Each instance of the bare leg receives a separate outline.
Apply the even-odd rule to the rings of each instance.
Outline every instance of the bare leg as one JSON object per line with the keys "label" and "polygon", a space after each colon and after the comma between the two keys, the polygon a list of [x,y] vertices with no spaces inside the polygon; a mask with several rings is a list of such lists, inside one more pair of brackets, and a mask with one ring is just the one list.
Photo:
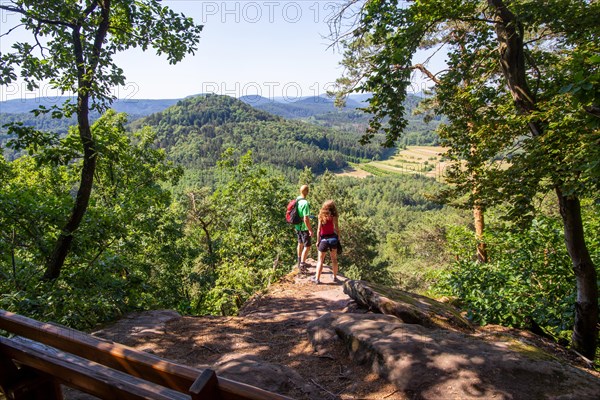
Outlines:
{"label": "bare leg", "polygon": [[318,254],[318,260],[316,270],[316,281],[320,281],[320,277],[322,270],[326,253],[327,252],[323,252],[319,251]]}
{"label": "bare leg", "polygon": [[301,243],[298,243],[297,248],[297,254],[298,268],[300,268],[300,265],[302,261],[302,255],[304,247],[305,246]]}
{"label": "bare leg", "polygon": [[333,277],[334,281],[337,279],[338,267],[337,253],[337,249],[331,249],[330,251],[330,255],[332,264],[333,272]]}
{"label": "bare leg", "polygon": [[305,262],[309,253],[310,253],[310,246],[304,246],[304,247],[301,254],[301,262]]}

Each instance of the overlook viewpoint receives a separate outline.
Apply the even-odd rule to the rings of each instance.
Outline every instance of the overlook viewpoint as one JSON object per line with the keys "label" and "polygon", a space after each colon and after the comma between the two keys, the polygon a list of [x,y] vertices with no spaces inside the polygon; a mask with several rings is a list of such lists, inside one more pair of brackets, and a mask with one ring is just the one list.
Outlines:
{"label": "overlook viewpoint", "polygon": [[[98,337],[125,344],[176,362],[200,368],[212,368],[221,376],[249,384],[296,399],[393,399],[596,399],[600,389],[600,374],[591,369],[575,354],[533,333],[491,325],[480,327],[465,325],[462,317],[452,314],[452,307],[421,296],[404,293],[407,297],[392,300],[379,293],[386,288],[371,289],[368,283],[342,279],[341,283],[331,283],[331,270],[326,265],[321,285],[310,283],[307,275],[293,272],[270,287],[266,293],[253,297],[236,317],[184,317],[173,311],[161,310],[129,315],[115,324],[94,333]],[[89,399],[86,395],[70,391],[66,397],[70,399]],[[371,309],[377,304],[388,314],[370,311],[364,302],[371,302]],[[406,323],[392,312],[407,318],[413,314],[413,323]]]}

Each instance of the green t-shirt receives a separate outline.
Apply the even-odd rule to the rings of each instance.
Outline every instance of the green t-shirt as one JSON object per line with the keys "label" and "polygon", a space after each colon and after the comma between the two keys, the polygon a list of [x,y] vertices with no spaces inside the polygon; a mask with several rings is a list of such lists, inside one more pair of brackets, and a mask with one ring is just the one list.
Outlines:
{"label": "green t-shirt", "polygon": [[306,199],[302,198],[301,199],[299,196],[297,205],[298,209],[298,213],[302,221],[300,224],[295,224],[295,229],[301,231],[307,231],[308,229],[305,223],[304,222],[304,217],[310,215],[310,212],[309,203]]}

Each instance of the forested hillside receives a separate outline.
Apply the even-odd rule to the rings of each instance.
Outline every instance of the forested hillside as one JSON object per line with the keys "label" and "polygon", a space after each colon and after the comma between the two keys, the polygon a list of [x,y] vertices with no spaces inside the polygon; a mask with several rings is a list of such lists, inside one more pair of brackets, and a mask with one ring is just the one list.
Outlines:
{"label": "forested hillside", "polygon": [[[254,107],[285,118],[292,119],[302,119],[311,117],[317,115],[340,111],[334,104],[333,100],[323,95],[319,96],[312,96],[299,99],[290,100],[286,99],[270,99],[259,96],[242,96],[240,100]],[[353,110],[361,106],[361,104],[350,99],[342,110]]]}
{"label": "forested hillside", "polygon": [[[196,109],[189,104],[192,98],[206,96],[199,95],[181,99],[130,99],[116,100],[110,107],[116,111],[127,113],[130,122],[149,117],[133,126],[144,124],[159,127],[160,132],[172,137],[161,142],[161,146],[169,148],[173,159],[186,165],[205,168],[214,165],[220,151],[248,134],[256,137],[257,142],[251,146],[244,146],[244,149],[263,149],[262,153],[273,155],[273,144],[281,140],[289,142],[276,149],[278,154],[284,154],[284,160],[256,155],[261,159],[284,168],[302,168],[305,164],[318,172],[328,169],[338,169],[344,167],[347,161],[377,160],[392,154],[376,145],[358,146],[356,141],[367,129],[370,117],[358,108],[365,105],[360,101],[364,96],[348,99],[345,108],[337,108],[331,99],[325,96],[308,97],[295,101],[274,100],[258,96],[245,96],[238,99],[255,109],[264,111],[272,115],[260,117],[249,108],[232,101],[218,101],[214,95],[207,95],[211,102]],[[41,106],[49,109],[73,98],[63,97],[12,100],[0,102],[0,145],[4,144],[8,138],[5,124],[18,122],[36,129],[65,135],[69,127],[76,124],[76,118],[53,118],[51,113],[35,114],[31,111]],[[440,121],[439,117],[426,124],[422,116],[412,114],[421,98],[417,96],[410,96],[406,102],[407,115],[409,122],[406,135],[399,142],[399,146],[414,145],[437,145],[439,140],[435,130]],[[253,127],[241,126],[246,122],[267,122],[257,129],[265,134],[262,140]],[[187,134],[206,137],[202,140],[195,138],[184,139]],[[5,155],[12,159],[15,153],[5,149]],[[96,111],[89,116],[95,121],[100,116]],[[305,122],[325,129],[309,127],[299,122]],[[176,111],[166,109],[172,106],[184,108]],[[202,156],[189,155],[197,150]],[[209,145],[204,142],[209,139],[213,142]],[[232,115],[230,107],[236,108]],[[165,133],[170,130],[176,135]],[[174,129],[168,128],[173,123]],[[232,124],[238,125],[234,130]]]}
{"label": "forested hillside", "polygon": [[[348,96],[344,107],[336,107],[333,99],[324,95],[308,97],[293,101],[282,99],[275,100],[257,96],[246,96],[239,99],[256,108],[290,119],[296,119],[327,128],[333,128],[361,135],[365,132],[372,116],[359,109],[366,106],[365,102],[369,98],[368,94]],[[414,113],[423,97],[411,95],[405,100],[406,116],[408,123],[405,134],[398,142],[399,146],[418,145],[438,145],[440,139],[435,131],[442,118],[438,116],[434,117],[430,122],[426,123],[422,115]]]}
{"label": "forested hillside", "polygon": [[[229,147],[235,147],[242,153],[252,149],[256,160],[270,164],[290,174],[305,167],[311,168],[315,173],[320,173],[327,169],[336,170],[346,167],[348,162],[358,162],[364,160],[379,160],[391,154],[391,150],[382,148],[376,143],[361,147],[357,142],[365,126],[364,118],[357,126],[352,127],[353,116],[342,113],[335,114],[340,122],[323,127],[315,126],[316,120],[302,121],[292,121],[250,106],[243,102],[227,96],[211,95],[198,95],[179,100],[132,100],[115,102],[112,107],[117,111],[127,113],[133,130],[143,126],[153,127],[157,133],[157,145],[167,150],[170,159],[178,164],[191,169],[204,169],[214,167],[222,152]],[[0,125],[18,122],[42,131],[53,132],[64,137],[69,127],[76,124],[76,118],[53,118],[49,113],[36,115],[30,112],[0,114]],[[3,108],[12,111],[24,111],[42,105],[48,109],[51,105],[41,100],[35,100],[20,102],[3,102]],[[0,127],[0,145],[5,144],[8,139],[6,127]],[[9,149],[5,149],[5,156],[12,159],[18,154]],[[331,102],[325,101],[325,109],[334,108]],[[323,112],[323,104],[319,103],[315,108]],[[92,121],[100,116],[91,114]],[[284,108],[295,107],[283,103]]]}
{"label": "forested hillside", "polygon": [[[67,100],[73,101],[77,100],[73,97],[60,96],[56,97],[43,97],[6,100],[0,102],[0,114],[22,114],[33,115],[29,112],[42,106],[49,109],[53,106],[59,106]],[[160,111],[176,103],[180,99],[117,99],[111,104],[111,108],[118,112],[124,112],[130,115],[137,115],[141,116]]]}
{"label": "forested hillside", "polygon": [[336,170],[346,167],[348,161],[356,162],[382,158],[387,151],[376,144],[361,146],[357,143],[359,134],[318,127],[301,121],[288,121],[281,117],[256,109],[245,103],[228,96],[212,95],[201,95],[180,100],[177,104],[162,111],[134,121],[131,126],[134,130],[144,126],[151,126],[157,133],[157,143],[159,147],[166,149],[170,158],[178,164],[187,168],[202,169],[214,167],[223,151],[229,147],[233,147],[244,153],[251,149],[255,160],[281,168],[301,170],[307,167],[317,174],[327,170]]}
{"label": "forested hillside", "polygon": [[[65,97],[44,97],[29,99],[17,99],[0,102],[0,146],[4,148],[8,137],[6,124],[19,123],[41,131],[52,132],[64,136],[70,127],[78,124],[75,116],[68,118],[54,118],[51,113],[37,113],[31,112],[41,107],[51,111],[53,106],[61,107],[66,100],[73,102],[75,98]],[[158,112],[176,103],[178,99],[161,99],[157,100],[147,99],[125,99],[121,100],[117,99],[112,103],[111,108],[118,112],[127,113],[130,121],[134,120],[153,113]],[[4,151],[6,157],[13,159],[16,153],[5,147]],[[101,115],[97,112],[90,112],[90,120],[97,120]]]}

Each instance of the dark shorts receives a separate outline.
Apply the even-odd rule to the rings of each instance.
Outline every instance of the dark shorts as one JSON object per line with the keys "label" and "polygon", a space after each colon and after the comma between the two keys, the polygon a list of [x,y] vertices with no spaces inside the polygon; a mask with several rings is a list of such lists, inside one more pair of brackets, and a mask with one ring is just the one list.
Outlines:
{"label": "dark shorts", "polygon": [[299,245],[300,244],[302,244],[306,247],[310,247],[311,245],[311,237],[309,233],[309,231],[296,231],[297,236]]}
{"label": "dark shorts", "polygon": [[337,250],[341,247],[337,235],[334,235],[330,236],[325,236],[320,238],[320,241],[318,245],[318,250],[321,252],[325,252],[331,250]]}

